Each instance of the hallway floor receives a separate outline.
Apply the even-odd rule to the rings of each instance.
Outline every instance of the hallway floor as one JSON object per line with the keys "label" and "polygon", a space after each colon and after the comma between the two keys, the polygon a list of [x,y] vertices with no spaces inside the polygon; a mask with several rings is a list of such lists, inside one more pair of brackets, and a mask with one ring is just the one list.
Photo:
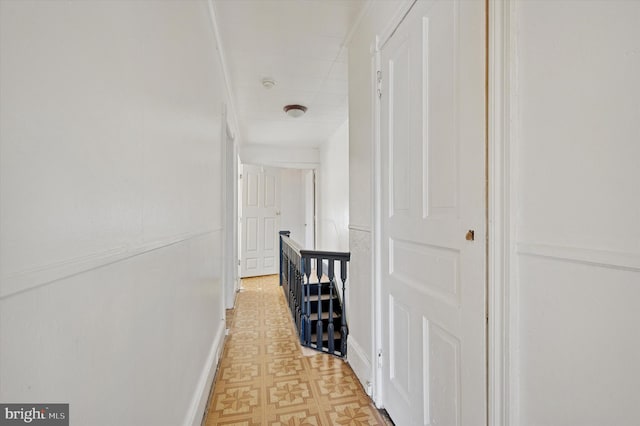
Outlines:
{"label": "hallway floor", "polygon": [[228,316],[230,332],[225,344],[208,409],[205,426],[224,425],[327,425],[386,425],[349,366],[339,358],[301,348],[282,291],[278,283],[278,275],[245,279],[242,281],[243,289],[238,295],[235,310]]}

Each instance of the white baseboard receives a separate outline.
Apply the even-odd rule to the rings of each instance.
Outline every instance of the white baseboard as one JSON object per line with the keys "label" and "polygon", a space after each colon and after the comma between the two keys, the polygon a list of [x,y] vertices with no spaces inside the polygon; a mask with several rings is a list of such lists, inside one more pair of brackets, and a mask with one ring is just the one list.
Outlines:
{"label": "white baseboard", "polygon": [[201,426],[208,401],[209,395],[223,346],[225,334],[225,322],[222,321],[217,331],[216,336],[212,344],[205,364],[193,395],[192,400],[183,425],[186,426]]}
{"label": "white baseboard", "polygon": [[372,382],[372,371],[370,359],[366,354],[367,353],[352,335],[349,335],[347,340],[348,348],[347,355],[348,362],[361,383],[366,392],[371,392],[370,386]]}

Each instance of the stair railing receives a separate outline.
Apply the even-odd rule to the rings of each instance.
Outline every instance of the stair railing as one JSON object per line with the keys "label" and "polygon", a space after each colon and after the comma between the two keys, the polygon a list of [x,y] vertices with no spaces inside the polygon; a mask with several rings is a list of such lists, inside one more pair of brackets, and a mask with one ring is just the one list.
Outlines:
{"label": "stair railing", "polygon": [[[299,334],[301,345],[346,358],[348,330],[345,303],[345,294],[350,253],[308,250],[302,249],[298,243],[291,239],[289,231],[280,231],[280,282]],[[336,272],[336,262],[339,269],[339,278]]]}

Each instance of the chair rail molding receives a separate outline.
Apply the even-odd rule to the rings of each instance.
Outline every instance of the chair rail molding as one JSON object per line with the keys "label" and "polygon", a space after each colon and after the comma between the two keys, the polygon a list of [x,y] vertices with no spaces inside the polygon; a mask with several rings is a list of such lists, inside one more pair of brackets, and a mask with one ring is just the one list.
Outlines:
{"label": "chair rail molding", "polygon": [[187,233],[170,236],[132,246],[133,245],[124,245],[87,255],[35,267],[6,276],[2,277],[3,286],[0,290],[0,300],[40,287],[50,284],[59,280],[118,262],[156,250],[223,231],[221,227],[200,232]]}
{"label": "chair rail molding", "polygon": [[640,271],[640,253],[622,252],[612,251],[601,249],[574,247],[570,247],[554,244],[546,244],[518,241],[516,245],[516,254],[523,255],[541,257],[561,261],[593,265],[606,268],[634,271]]}
{"label": "chair rail molding", "polygon": [[349,224],[348,229],[351,231],[357,231],[369,233],[371,232],[371,226],[367,225],[361,225],[353,224]]}

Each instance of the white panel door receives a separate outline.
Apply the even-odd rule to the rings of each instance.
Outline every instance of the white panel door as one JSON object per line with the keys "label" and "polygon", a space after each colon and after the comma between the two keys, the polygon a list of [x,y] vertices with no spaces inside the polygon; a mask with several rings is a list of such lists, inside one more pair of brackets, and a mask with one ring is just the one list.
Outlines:
{"label": "white panel door", "polygon": [[397,425],[420,425],[473,426],[486,424],[485,331],[485,13],[484,1],[418,1],[381,51],[382,94],[381,101],[381,276],[383,360],[382,402]]}
{"label": "white panel door", "polygon": [[274,274],[278,272],[279,260],[279,246],[278,235],[280,224],[280,174],[278,169],[244,165],[243,170],[242,242],[241,269],[241,277],[248,277]]}

